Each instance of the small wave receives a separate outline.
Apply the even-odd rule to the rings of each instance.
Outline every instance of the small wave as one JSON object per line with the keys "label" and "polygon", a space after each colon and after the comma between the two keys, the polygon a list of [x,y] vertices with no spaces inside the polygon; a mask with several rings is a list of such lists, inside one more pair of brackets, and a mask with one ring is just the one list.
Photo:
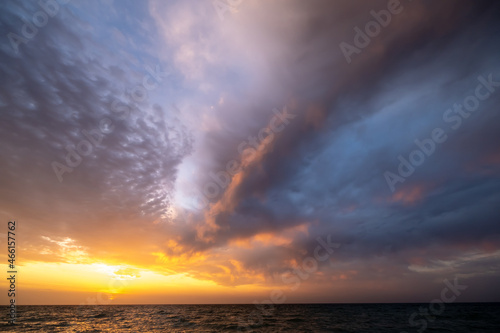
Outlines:
{"label": "small wave", "polygon": [[303,322],[304,320],[300,318],[292,318],[290,319],[286,320],[289,322]]}
{"label": "small wave", "polygon": [[103,318],[109,316],[105,313],[102,313],[92,316],[92,318]]}

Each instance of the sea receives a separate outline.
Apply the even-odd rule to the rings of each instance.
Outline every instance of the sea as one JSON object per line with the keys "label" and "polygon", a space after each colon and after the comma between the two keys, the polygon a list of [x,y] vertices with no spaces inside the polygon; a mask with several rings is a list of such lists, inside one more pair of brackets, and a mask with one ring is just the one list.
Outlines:
{"label": "sea", "polygon": [[13,332],[364,332],[368,333],[379,332],[419,332],[483,332],[500,333],[500,303],[475,303],[423,304],[289,304],[258,306],[254,305],[96,305],[74,306],[17,306],[17,321],[14,325],[8,324],[8,307],[4,319],[0,326],[0,331]]}

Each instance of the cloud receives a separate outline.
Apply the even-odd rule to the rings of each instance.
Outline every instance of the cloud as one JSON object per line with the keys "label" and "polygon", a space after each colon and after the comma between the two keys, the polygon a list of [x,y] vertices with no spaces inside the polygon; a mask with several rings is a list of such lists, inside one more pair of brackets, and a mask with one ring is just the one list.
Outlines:
{"label": "cloud", "polygon": [[[40,234],[53,239],[71,238],[92,256],[139,265],[151,265],[165,274],[184,274],[230,286],[247,284],[280,285],[282,274],[298,265],[317,247],[317,237],[329,235],[343,247],[305,283],[316,298],[324,297],[311,287],[316,282],[333,285],[340,298],[349,298],[341,289],[349,283],[367,291],[377,282],[389,289],[388,276],[400,292],[408,280],[422,288],[442,274],[466,273],[473,280],[473,272],[487,271],[496,277],[496,256],[482,257],[498,250],[499,163],[497,106],[500,92],[494,93],[454,131],[443,118],[445,111],[474,93],[480,75],[500,80],[496,34],[497,4],[419,1],[402,2],[403,10],[348,64],[339,44],[355,40],[355,27],[363,28],[373,17],[369,11],[387,9],[387,2],[317,1],[246,1],[221,21],[210,2],[176,1],[151,1],[146,5],[118,6],[110,2],[71,6],[54,17],[17,55],[4,40],[1,45],[0,154],[5,163],[0,166],[1,198],[8,208],[0,213],[4,220],[16,215],[31,228],[26,237],[38,244],[29,254],[34,258],[43,241]],[[384,171],[397,172],[399,155],[407,158],[417,147],[414,139],[425,140],[439,126],[448,137],[393,194],[384,179]],[[50,163],[66,163],[67,148],[89,139],[82,133],[100,130],[101,119],[110,119],[113,130],[59,182]],[[258,152],[250,159],[237,148],[268,125],[275,109],[286,108],[297,117],[269,143],[258,142]],[[204,209],[193,209],[193,203],[208,181],[234,159],[244,166],[223,192]],[[20,30],[21,17],[32,14],[35,5],[5,4],[0,34]],[[141,101],[132,97],[156,63],[167,76]],[[384,293],[375,291],[366,297],[380,300]],[[114,110],[116,100],[129,114]]]}
{"label": "cloud", "polygon": [[[484,28],[479,19],[492,19],[485,4],[456,6],[448,1],[435,6],[429,2],[405,4],[405,10],[348,66],[337,44],[354,37],[353,27],[368,22],[370,9],[383,9],[387,2],[371,3],[363,8],[344,2],[334,4],[318,1],[314,5],[291,2],[275,4],[242,6],[238,13],[221,23],[215,18],[194,14],[186,4],[180,12],[189,17],[201,17],[198,21],[178,19],[188,25],[173,31],[181,36],[179,43],[232,49],[227,53],[238,52],[243,40],[260,61],[244,63],[256,72],[271,67],[274,75],[270,78],[263,74],[263,87],[256,84],[249,87],[259,108],[251,108],[245,102],[231,105],[231,109],[240,119],[239,132],[234,130],[232,119],[224,117],[224,107],[231,103],[231,97],[225,97],[225,104],[213,114],[220,125],[204,132],[209,143],[203,147],[203,156],[216,161],[199,166],[207,173],[225,170],[226,162],[236,157],[236,144],[268,121],[261,110],[270,110],[280,97],[283,104],[294,102],[298,118],[273,145],[273,151],[263,155],[259,162],[233,177],[234,186],[229,186],[223,196],[211,205],[212,214],[200,214],[186,228],[198,229],[197,237],[187,230],[181,242],[184,251],[214,251],[232,244],[244,244],[268,229],[278,234],[303,221],[310,223],[310,239],[293,242],[280,258],[283,243],[263,251],[266,255],[248,254],[240,263],[250,270],[257,257],[270,265],[260,263],[260,271],[267,275],[282,263],[301,258],[297,250],[310,250],[316,236],[330,233],[346,245],[338,261],[369,260],[375,254],[391,257],[401,253],[409,253],[439,243],[443,246],[453,246],[468,238],[468,250],[498,233],[492,212],[498,188],[490,182],[499,173],[494,163],[487,166],[491,178],[464,171],[459,166],[474,155],[495,156],[495,106],[498,96],[494,94],[468,122],[463,132],[452,133],[441,117],[446,109],[462,101],[475,88],[478,75],[498,74],[498,64],[491,58],[496,49],[492,42],[493,35],[486,33],[479,40],[475,36]],[[397,154],[409,154],[415,147],[414,140],[428,138],[435,127],[445,127],[450,139],[393,195],[384,182],[383,171],[397,169]],[[202,74],[223,66],[217,57],[211,57],[212,62],[204,61]],[[210,178],[202,178],[196,181],[200,189]],[[473,219],[483,225],[482,232],[473,227]],[[211,230],[208,241],[199,230]],[[206,33],[193,27],[210,26]],[[209,80],[209,75],[200,75],[196,80]],[[156,20],[172,24],[167,20],[162,20],[159,10]],[[408,264],[403,264],[401,270],[408,272]],[[228,56],[225,64],[231,65],[232,57]],[[253,118],[249,124],[246,120],[249,114]],[[175,53],[176,41],[170,44]],[[238,250],[230,247],[234,257]]]}
{"label": "cloud", "polygon": [[[117,244],[120,237],[130,237],[142,228],[141,224],[168,219],[178,167],[192,149],[192,138],[188,130],[174,115],[148,99],[136,98],[135,92],[140,88],[151,95],[154,91],[143,88],[144,77],[152,75],[146,70],[137,69],[128,59],[113,53],[112,48],[95,41],[92,34],[70,9],[61,9],[60,15],[56,16],[28,43],[20,46],[20,53],[16,54],[5,43],[0,55],[2,71],[1,153],[3,161],[1,180],[3,186],[2,197],[8,208],[1,213],[4,218],[15,217],[30,227],[27,237],[35,242],[37,234],[62,236],[77,239],[94,250],[101,239],[92,240],[97,230],[104,233],[109,243]],[[4,6],[12,19],[1,27],[3,36],[9,31],[17,31],[22,23],[21,17],[35,10],[29,2],[25,7],[10,3]],[[54,162],[58,163],[58,169],[54,169]]]}

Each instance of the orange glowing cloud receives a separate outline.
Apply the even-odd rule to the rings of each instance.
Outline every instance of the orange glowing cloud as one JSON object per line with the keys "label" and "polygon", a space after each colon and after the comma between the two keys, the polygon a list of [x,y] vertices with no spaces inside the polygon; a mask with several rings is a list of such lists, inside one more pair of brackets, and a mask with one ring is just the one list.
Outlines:
{"label": "orange glowing cloud", "polygon": [[[206,234],[210,231],[215,231],[220,228],[215,221],[215,217],[222,213],[228,213],[232,212],[238,203],[235,198],[235,194],[239,186],[241,185],[252,169],[261,168],[262,166],[262,162],[267,154],[273,151],[273,150],[277,137],[280,133],[275,133],[268,128],[271,133],[264,139],[260,141],[257,148],[247,148],[242,151],[240,161],[241,171],[233,176],[232,176],[228,185],[221,198],[216,202],[210,205],[209,209],[205,213],[205,224],[197,227],[197,236],[207,241],[214,240]],[[277,119],[277,125],[282,126],[281,120]],[[295,101],[290,103],[295,106]]]}
{"label": "orange glowing cloud", "polygon": [[426,193],[426,187],[422,185],[418,185],[409,187],[402,188],[398,191],[391,197],[391,201],[396,202],[401,202],[407,205],[413,205],[417,203],[422,200]]}
{"label": "orange glowing cloud", "polygon": [[298,234],[308,235],[308,229],[310,224],[309,222],[298,225],[282,230],[278,233],[279,232],[262,232],[247,238],[240,238],[234,239],[228,243],[229,245],[241,248],[252,248],[256,246],[276,246],[287,245],[291,244]]}

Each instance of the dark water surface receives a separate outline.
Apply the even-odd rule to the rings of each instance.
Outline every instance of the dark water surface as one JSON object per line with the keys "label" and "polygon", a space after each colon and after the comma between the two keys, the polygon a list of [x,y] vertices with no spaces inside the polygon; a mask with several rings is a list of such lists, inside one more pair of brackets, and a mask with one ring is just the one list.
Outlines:
{"label": "dark water surface", "polygon": [[500,303],[456,303],[430,308],[428,304],[304,304],[276,305],[272,308],[258,308],[253,305],[107,305],[85,306],[18,306],[17,311],[17,325],[7,325],[7,309],[5,308],[0,330],[14,332],[239,332],[419,332],[500,332]]}

